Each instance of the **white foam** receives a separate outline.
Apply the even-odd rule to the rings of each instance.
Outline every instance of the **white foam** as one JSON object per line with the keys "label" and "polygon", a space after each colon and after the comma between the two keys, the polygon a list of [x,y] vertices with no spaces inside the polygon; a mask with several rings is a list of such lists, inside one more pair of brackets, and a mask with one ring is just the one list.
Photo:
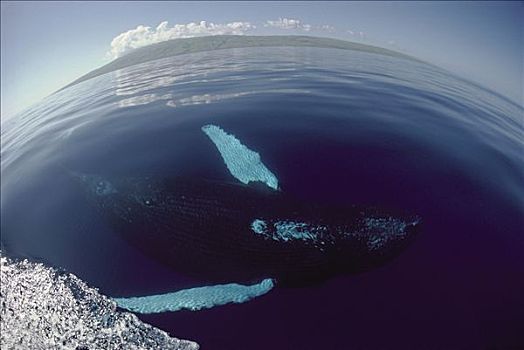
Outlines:
{"label": "white foam", "polygon": [[274,287],[274,283],[272,279],[265,279],[261,282],[253,285],[241,285],[235,283],[200,287],[187,289],[165,294],[146,296],[141,297],[119,298],[114,299],[120,307],[134,312],[147,314],[154,313],[159,313],[169,311],[177,311],[185,309],[193,311],[210,308],[231,303],[242,303],[267,293]]}
{"label": "white foam", "polygon": [[87,285],[74,275],[57,271],[42,264],[26,261],[15,262],[2,256],[0,270],[1,283],[0,288],[0,348],[5,349],[160,349],[195,350],[199,348],[196,343],[171,337],[165,332],[144,323],[131,313],[117,311],[115,302]]}
{"label": "white foam", "polygon": [[201,130],[212,140],[220,153],[228,169],[233,176],[240,181],[245,184],[258,181],[264,183],[271,188],[278,190],[278,180],[274,174],[261,162],[260,155],[245,146],[233,135],[227,133],[219,127],[214,125],[204,125]]}

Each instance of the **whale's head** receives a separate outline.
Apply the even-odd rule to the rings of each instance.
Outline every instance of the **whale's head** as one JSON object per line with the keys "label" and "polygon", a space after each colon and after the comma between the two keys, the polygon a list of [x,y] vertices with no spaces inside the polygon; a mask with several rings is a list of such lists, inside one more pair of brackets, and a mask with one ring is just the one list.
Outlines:
{"label": "whale's head", "polygon": [[132,178],[128,179],[118,179],[108,178],[95,174],[89,174],[77,172],[70,172],[70,174],[81,186],[87,198],[104,216],[122,220],[131,223],[136,222],[144,208],[152,207],[156,202],[158,188],[155,187],[155,183],[146,181],[138,182]]}
{"label": "whale's head", "polygon": [[113,195],[118,192],[115,186],[108,180],[103,177],[98,175],[86,174],[75,172],[70,172],[71,175],[83,185],[87,193],[93,196],[103,197]]}
{"label": "whale's head", "polygon": [[122,199],[123,194],[119,185],[119,184],[105,177],[94,174],[89,174],[73,171],[69,171],[69,175],[79,184],[85,197],[92,206],[105,216],[114,214],[118,212],[121,213],[125,212],[126,203]]}

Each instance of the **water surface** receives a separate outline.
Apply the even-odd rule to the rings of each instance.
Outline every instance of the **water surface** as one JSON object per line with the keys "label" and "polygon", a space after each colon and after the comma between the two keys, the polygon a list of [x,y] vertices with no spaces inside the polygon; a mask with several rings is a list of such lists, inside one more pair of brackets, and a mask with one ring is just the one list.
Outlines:
{"label": "water surface", "polygon": [[309,48],[247,48],[189,54],[140,64],[97,77],[56,93],[2,126],[2,251],[12,257],[27,257],[71,272],[109,296],[133,296],[168,292],[205,283],[177,273],[142,253],[112,231],[89,204],[67,170],[111,176],[188,176],[231,181],[231,175],[200,127],[212,123],[237,136],[247,147],[260,153],[266,165],[275,173],[283,190],[301,198],[326,203],[382,206],[416,213],[424,219],[424,231],[403,254],[385,266],[362,274],[342,276],[308,288],[277,288],[270,293],[246,304],[224,306],[197,312],[182,311],[140,317],[180,338],[193,339],[208,349],[427,348],[463,349],[524,347],[520,326],[524,316],[524,237],[524,176],[522,108],[490,91],[460,79],[436,67],[405,59],[360,52]]}

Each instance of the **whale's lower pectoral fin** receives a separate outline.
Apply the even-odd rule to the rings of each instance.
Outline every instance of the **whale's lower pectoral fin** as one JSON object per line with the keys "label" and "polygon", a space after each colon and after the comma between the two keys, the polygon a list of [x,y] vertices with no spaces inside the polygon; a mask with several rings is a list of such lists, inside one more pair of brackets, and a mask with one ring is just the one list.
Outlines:
{"label": "whale's lower pectoral fin", "polygon": [[215,145],[220,153],[228,169],[233,176],[244,184],[248,184],[251,182],[261,182],[275,190],[279,189],[278,179],[262,162],[258,153],[249,149],[244,145],[233,135],[227,133],[219,127],[214,125],[204,125],[202,130],[211,140]]}
{"label": "whale's lower pectoral fin", "polygon": [[139,297],[119,298],[113,298],[119,307],[131,311],[144,314],[159,313],[170,311],[188,310],[195,311],[214,307],[231,303],[243,303],[267,293],[273,288],[275,284],[273,279],[265,279],[259,283],[251,285],[243,285],[234,283],[199,287],[181,290],[175,292],[163,294]]}

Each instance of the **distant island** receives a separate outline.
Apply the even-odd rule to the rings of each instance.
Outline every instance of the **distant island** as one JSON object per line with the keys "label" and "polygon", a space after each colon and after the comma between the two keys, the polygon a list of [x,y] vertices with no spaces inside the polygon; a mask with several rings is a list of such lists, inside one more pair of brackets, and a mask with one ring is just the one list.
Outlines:
{"label": "distant island", "polygon": [[410,56],[394,51],[378,47],[331,38],[304,36],[255,36],[233,35],[219,35],[215,36],[196,37],[181,39],[174,39],[138,48],[121,57],[118,58],[107,64],[84,75],[59,90],[59,91],[87,80],[113,71],[137,64],[178,55],[222,49],[254,47],[307,47],[330,48],[361,51],[408,59],[412,60],[421,61]]}

